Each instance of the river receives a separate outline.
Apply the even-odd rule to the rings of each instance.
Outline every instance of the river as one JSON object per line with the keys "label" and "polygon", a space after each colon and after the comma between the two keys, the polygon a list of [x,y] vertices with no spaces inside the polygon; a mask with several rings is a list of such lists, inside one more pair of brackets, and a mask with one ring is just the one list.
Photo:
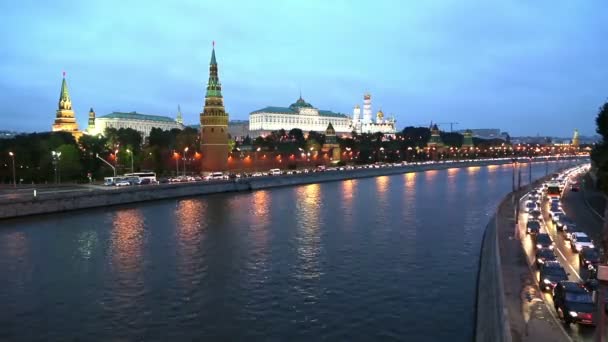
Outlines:
{"label": "river", "polygon": [[[154,202],[0,221],[0,340],[174,340],[363,341],[378,340],[443,341],[471,341],[473,330],[478,256],[484,227],[501,199],[512,189],[512,165],[506,165],[433,171],[309,185]],[[553,162],[533,165],[533,178],[539,177],[569,162]],[[527,166],[522,169],[522,185],[528,182]]]}

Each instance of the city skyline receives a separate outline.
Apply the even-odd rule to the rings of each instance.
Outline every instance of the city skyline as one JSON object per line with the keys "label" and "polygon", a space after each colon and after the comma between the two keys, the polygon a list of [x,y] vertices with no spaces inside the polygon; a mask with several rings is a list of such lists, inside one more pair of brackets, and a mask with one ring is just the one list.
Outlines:
{"label": "city skyline", "polygon": [[[537,135],[570,136],[576,127],[583,135],[593,135],[597,109],[606,98],[600,83],[608,74],[600,65],[608,49],[596,43],[607,30],[605,14],[599,11],[599,1],[558,6],[545,0],[532,6],[502,5],[475,6],[470,2],[450,2],[404,5],[398,2],[379,2],[374,4],[373,19],[361,24],[371,8],[365,2],[340,2],[330,5],[319,2],[306,2],[297,6],[271,2],[256,4],[234,2],[230,5],[206,4],[185,1],[174,7],[133,3],[118,6],[109,1],[101,5],[73,4],[61,1],[52,5],[22,4],[16,6],[0,5],[6,26],[19,29],[4,30],[0,37],[9,48],[1,60],[2,75],[0,98],[4,106],[0,121],[2,129],[22,131],[49,131],[57,104],[62,71],[66,71],[73,105],[80,128],[84,130],[89,107],[93,107],[99,115],[120,111],[174,116],[180,104],[185,123],[196,123],[203,106],[209,50],[214,39],[221,64],[220,77],[223,83],[226,109],[232,119],[247,119],[250,112],[274,103],[291,103],[301,94],[312,105],[351,115],[353,106],[360,103],[364,91],[372,92],[374,108],[396,117],[398,127],[426,125],[430,122],[460,122],[454,129],[497,127],[514,135]],[[259,20],[254,13],[264,14],[264,20]]]}

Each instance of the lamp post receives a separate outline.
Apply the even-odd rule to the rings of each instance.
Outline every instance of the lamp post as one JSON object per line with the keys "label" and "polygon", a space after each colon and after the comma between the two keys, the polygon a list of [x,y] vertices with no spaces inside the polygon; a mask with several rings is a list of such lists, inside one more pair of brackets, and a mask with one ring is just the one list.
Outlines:
{"label": "lamp post", "polygon": [[178,153],[174,151],[174,157],[176,161],[176,177],[180,176],[179,175],[179,155]]}
{"label": "lamp post", "polygon": [[129,155],[130,153],[131,159],[131,173],[135,172],[134,171],[133,162],[133,152],[129,149],[126,150],[126,151]]}
{"label": "lamp post", "polygon": [[60,175],[58,169],[58,164],[60,160],[61,152],[52,151],[53,164],[54,168],[55,176],[55,182],[56,184],[60,183]]}
{"label": "lamp post", "polygon": [[186,175],[186,163],[187,153],[189,148],[187,147],[184,148],[183,163],[183,172],[184,178]]}
{"label": "lamp post", "polygon": [[15,156],[13,152],[9,152],[9,156],[10,156],[12,160],[12,164],[13,180],[13,184],[16,189],[16,178],[15,161]]}

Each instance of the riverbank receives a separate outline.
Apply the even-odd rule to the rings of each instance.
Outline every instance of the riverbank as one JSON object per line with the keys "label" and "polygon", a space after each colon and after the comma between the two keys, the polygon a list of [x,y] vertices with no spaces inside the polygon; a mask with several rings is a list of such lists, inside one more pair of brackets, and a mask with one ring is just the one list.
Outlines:
{"label": "riverbank", "polygon": [[[409,165],[398,167],[374,168],[334,171],[316,173],[248,178],[232,181],[203,182],[168,184],[149,186],[100,189],[90,189],[59,193],[50,193],[43,196],[23,196],[12,199],[8,199],[0,203],[0,219],[68,211],[125,204],[155,200],[230,192],[247,191],[286,186],[290,186],[390,175],[454,168],[475,167],[494,165],[511,164],[511,160],[481,160],[477,161],[436,163],[429,164]],[[544,162],[544,158],[537,161]]]}
{"label": "riverbank", "polygon": [[476,341],[570,341],[569,337],[558,324],[545,304],[532,271],[526,260],[526,255],[516,230],[515,210],[520,198],[533,188],[538,186],[549,177],[544,177],[506,196],[498,207],[495,215],[488,225],[483,238],[478,279],[478,290],[476,308]]}

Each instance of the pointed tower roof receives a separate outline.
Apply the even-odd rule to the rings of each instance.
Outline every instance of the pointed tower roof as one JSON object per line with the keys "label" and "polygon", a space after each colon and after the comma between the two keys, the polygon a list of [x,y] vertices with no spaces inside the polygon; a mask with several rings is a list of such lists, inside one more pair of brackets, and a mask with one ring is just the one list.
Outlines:
{"label": "pointed tower roof", "polygon": [[221,89],[221,84],[219,80],[217,63],[216,60],[214,45],[215,47],[215,43],[213,40],[212,56],[211,54],[210,68],[209,77],[206,94],[206,98],[213,97],[222,98]]}
{"label": "pointed tower roof", "polygon": [[183,124],[183,119],[180,106],[178,103],[178,108],[177,112],[176,121],[178,124]]}
{"label": "pointed tower roof", "polygon": [[94,111],[92,107],[91,107],[89,112],[92,113],[94,113]]}
{"label": "pointed tower roof", "polygon": [[58,109],[61,110],[71,110],[71,101],[68,88],[67,83],[65,76],[65,70],[63,73],[62,85],[61,86],[60,95],[58,103]]}
{"label": "pointed tower roof", "polygon": [[330,122],[327,127],[326,130],[326,135],[335,135],[336,133],[334,128],[331,122]]}
{"label": "pointed tower roof", "polygon": [[210,62],[210,65],[217,65],[215,54],[215,51],[213,47],[212,52],[212,54]]}

